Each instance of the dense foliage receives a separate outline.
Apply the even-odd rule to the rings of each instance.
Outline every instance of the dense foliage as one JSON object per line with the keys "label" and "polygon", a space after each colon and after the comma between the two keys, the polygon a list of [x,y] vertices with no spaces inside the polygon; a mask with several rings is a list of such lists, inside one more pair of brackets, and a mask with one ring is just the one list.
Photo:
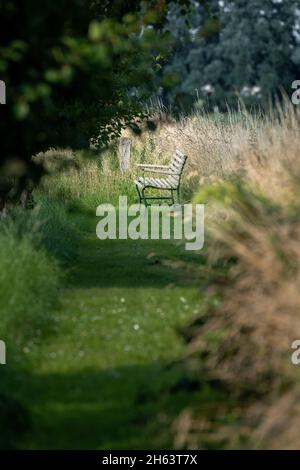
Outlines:
{"label": "dense foliage", "polygon": [[[89,147],[91,141],[98,147],[106,144],[110,138],[120,132],[122,123],[131,121],[142,113],[141,104],[156,68],[158,39],[156,29],[151,26],[163,9],[165,2],[147,2],[132,1],[124,3],[119,1],[105,2],[86,0],[62,0],[58,5],[50,1],[27,0],[23,2],[10,0],[0,2],[0,12],[2,21],[5,26],[0,32],[0,77],[7,85],[7,104],[1,107],[1,118],[0,135],[2,160],[18,159],[18,164],[10,167],[8,173],[17,177],[21,187],[28,176],[38,179],[42,170],[30,160],[34,153],[55,146],[78,148]],[[5,195],[11,186],[2,179],[0,190]],[[160,37],[159,48],[163,45]]]}

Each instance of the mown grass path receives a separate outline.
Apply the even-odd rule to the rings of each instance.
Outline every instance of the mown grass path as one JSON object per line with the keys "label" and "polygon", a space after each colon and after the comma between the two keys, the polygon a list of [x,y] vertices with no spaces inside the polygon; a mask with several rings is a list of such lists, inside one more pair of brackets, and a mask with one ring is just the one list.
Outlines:
{"label": "mown grass path", "polygon": [[191,259],[194,255],[186,253],[183,247],[168,241],[139,241],[123,240],[101,241],[96,238],[95,229],[97,221],[95,217],[76,214],[74,221],[80,229],[82,237],[78,257],[71,270],[61,296],[62,306],[56,317],[56,334],[44,341],[39,348],[37,357],[33,359],[35,373],[21,381],[20,394],[29,407],[33,417],[31,428],[23,444],[24,448],[67,448],[71,449],[140,448],[153,448],[171,445],[169,430],[172,418],[182,406],[187,398],[184,392],[172,393],[172,387],[178,380],[176,369],[166,367],[169,362],[178,359],[183,349],[183,343],[177,330],[197,313],[201,301],[197,278],[187,272],[178,260]]}

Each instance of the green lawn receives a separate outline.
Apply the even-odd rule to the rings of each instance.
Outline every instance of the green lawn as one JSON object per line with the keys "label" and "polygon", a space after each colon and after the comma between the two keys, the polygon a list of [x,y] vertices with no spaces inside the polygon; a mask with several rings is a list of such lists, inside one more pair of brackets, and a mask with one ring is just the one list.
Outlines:
{"label": "green lawn", "polygon": [[177,368],[167,366],[179,357],[183,349],[183,343],[177,331],[197,313],[201,304],[198,279],[180,264],[179,260],[192,260],[196,255],[186,252],[183,247],[170,241],[97,240],[95,232],[97,218],[91,215],[75,213],[71,216],[81,233],[79,255],[69,272],[61,297],[61,307],[56,316],[56,333],[43,342],[38,348],[24,352],[31,364],[27,371],[16,374],[11,385],[28,408],[32,417],[30,429],[22,443],[21,447],[38,449],[45,448],[56,449],[155,448],[172,446],[169,423],[190,396],[175,385],[183,374]]}

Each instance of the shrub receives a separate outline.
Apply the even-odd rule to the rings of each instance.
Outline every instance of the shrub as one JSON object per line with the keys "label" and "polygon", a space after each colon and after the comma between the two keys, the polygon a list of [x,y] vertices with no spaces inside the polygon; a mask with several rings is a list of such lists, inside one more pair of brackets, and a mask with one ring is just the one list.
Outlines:
{"label": "shrub", "polygon": [[26,237],[18,238],[7,229],[5,233],[0,233],[0,319],[2,339],[19,351],[22,346],[29,341],[33,345],[45,334],[49,332],[58,306],[58,296],[61,279],[61,273],[57,263],[48,256],[45,251],[37,249],[30,238]]}
{"label": "shrub", "polygon": [[38,248],[43,248],[49,255],[54,257],[63,263],[68,263],[75,259],[77,255],[79,236],[76,228],[70,220],[64,203],[56,200],[51,200],[41,194],[34,193],[36,205],[32,211],[25,211],[22,209],[14,209],[9,216],[3,219],[0,224],[0,232],[9,234],[19,239],[26,237]]}
{"label": "shrub", "polygon": [[36,242],[43,246],[49,254],[55,256],[59,261],[69,263],[75,260],[77,256],[79,238],[79,234],[75,225],[71,222],[66,206],[63,202],[53,201],[40,195],[36,197],[38,203],[35,216],[40,223],[37,231],[32,233],[35,235]]}

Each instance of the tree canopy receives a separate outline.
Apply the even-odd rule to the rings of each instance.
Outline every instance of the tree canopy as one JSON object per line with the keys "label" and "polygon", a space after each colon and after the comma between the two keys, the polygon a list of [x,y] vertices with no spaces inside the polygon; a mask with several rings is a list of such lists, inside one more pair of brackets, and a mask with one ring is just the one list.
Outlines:
{"label": "tree canopy", "polygon": [[164,14],[165,1],[142,2],[138,1],[62,0],[58,4],[51,1],[27,0],[20,2],[13,0],[0,1],[0,12],[2,21],[5,26],[0,32],[0,78],[6,83],[7,95],[7,104],[1,106],[1,124],[0,131],[2,162],[17,159],[20,164],[14,170],[17,176],[38,178],[42,170],[30,160],[33,154],[53,146],[89,147],[91,140],[95,146],[103,146],[115,135],[119,133],[123,123],[131,120],[142,113],[141,101],[148,92],[158,59],[157,49],[161,50],[164,41],[152,24]]}
{"label": "tree canopy", "polygon": [[239,96],[249,105],[261,104],[265,100],[279,93],[281,89],[290,90],[292,81],[296,79],[300,64],[300,14],[298,0],[267,0],[263,2],[259,0],[210,0],[208,9],[206,2],[192,1],[189,8],[184,12],[175,1],[169,7],[167,28],[175,39],[174,53],[166,66],[167,71],[177,75],[177,86],[169,90],[167,94],[170,104],[184,104],[187,100],[191,105],[197,98],[211,106],[216,106],[225,111],[227,104],[235,105]]}

